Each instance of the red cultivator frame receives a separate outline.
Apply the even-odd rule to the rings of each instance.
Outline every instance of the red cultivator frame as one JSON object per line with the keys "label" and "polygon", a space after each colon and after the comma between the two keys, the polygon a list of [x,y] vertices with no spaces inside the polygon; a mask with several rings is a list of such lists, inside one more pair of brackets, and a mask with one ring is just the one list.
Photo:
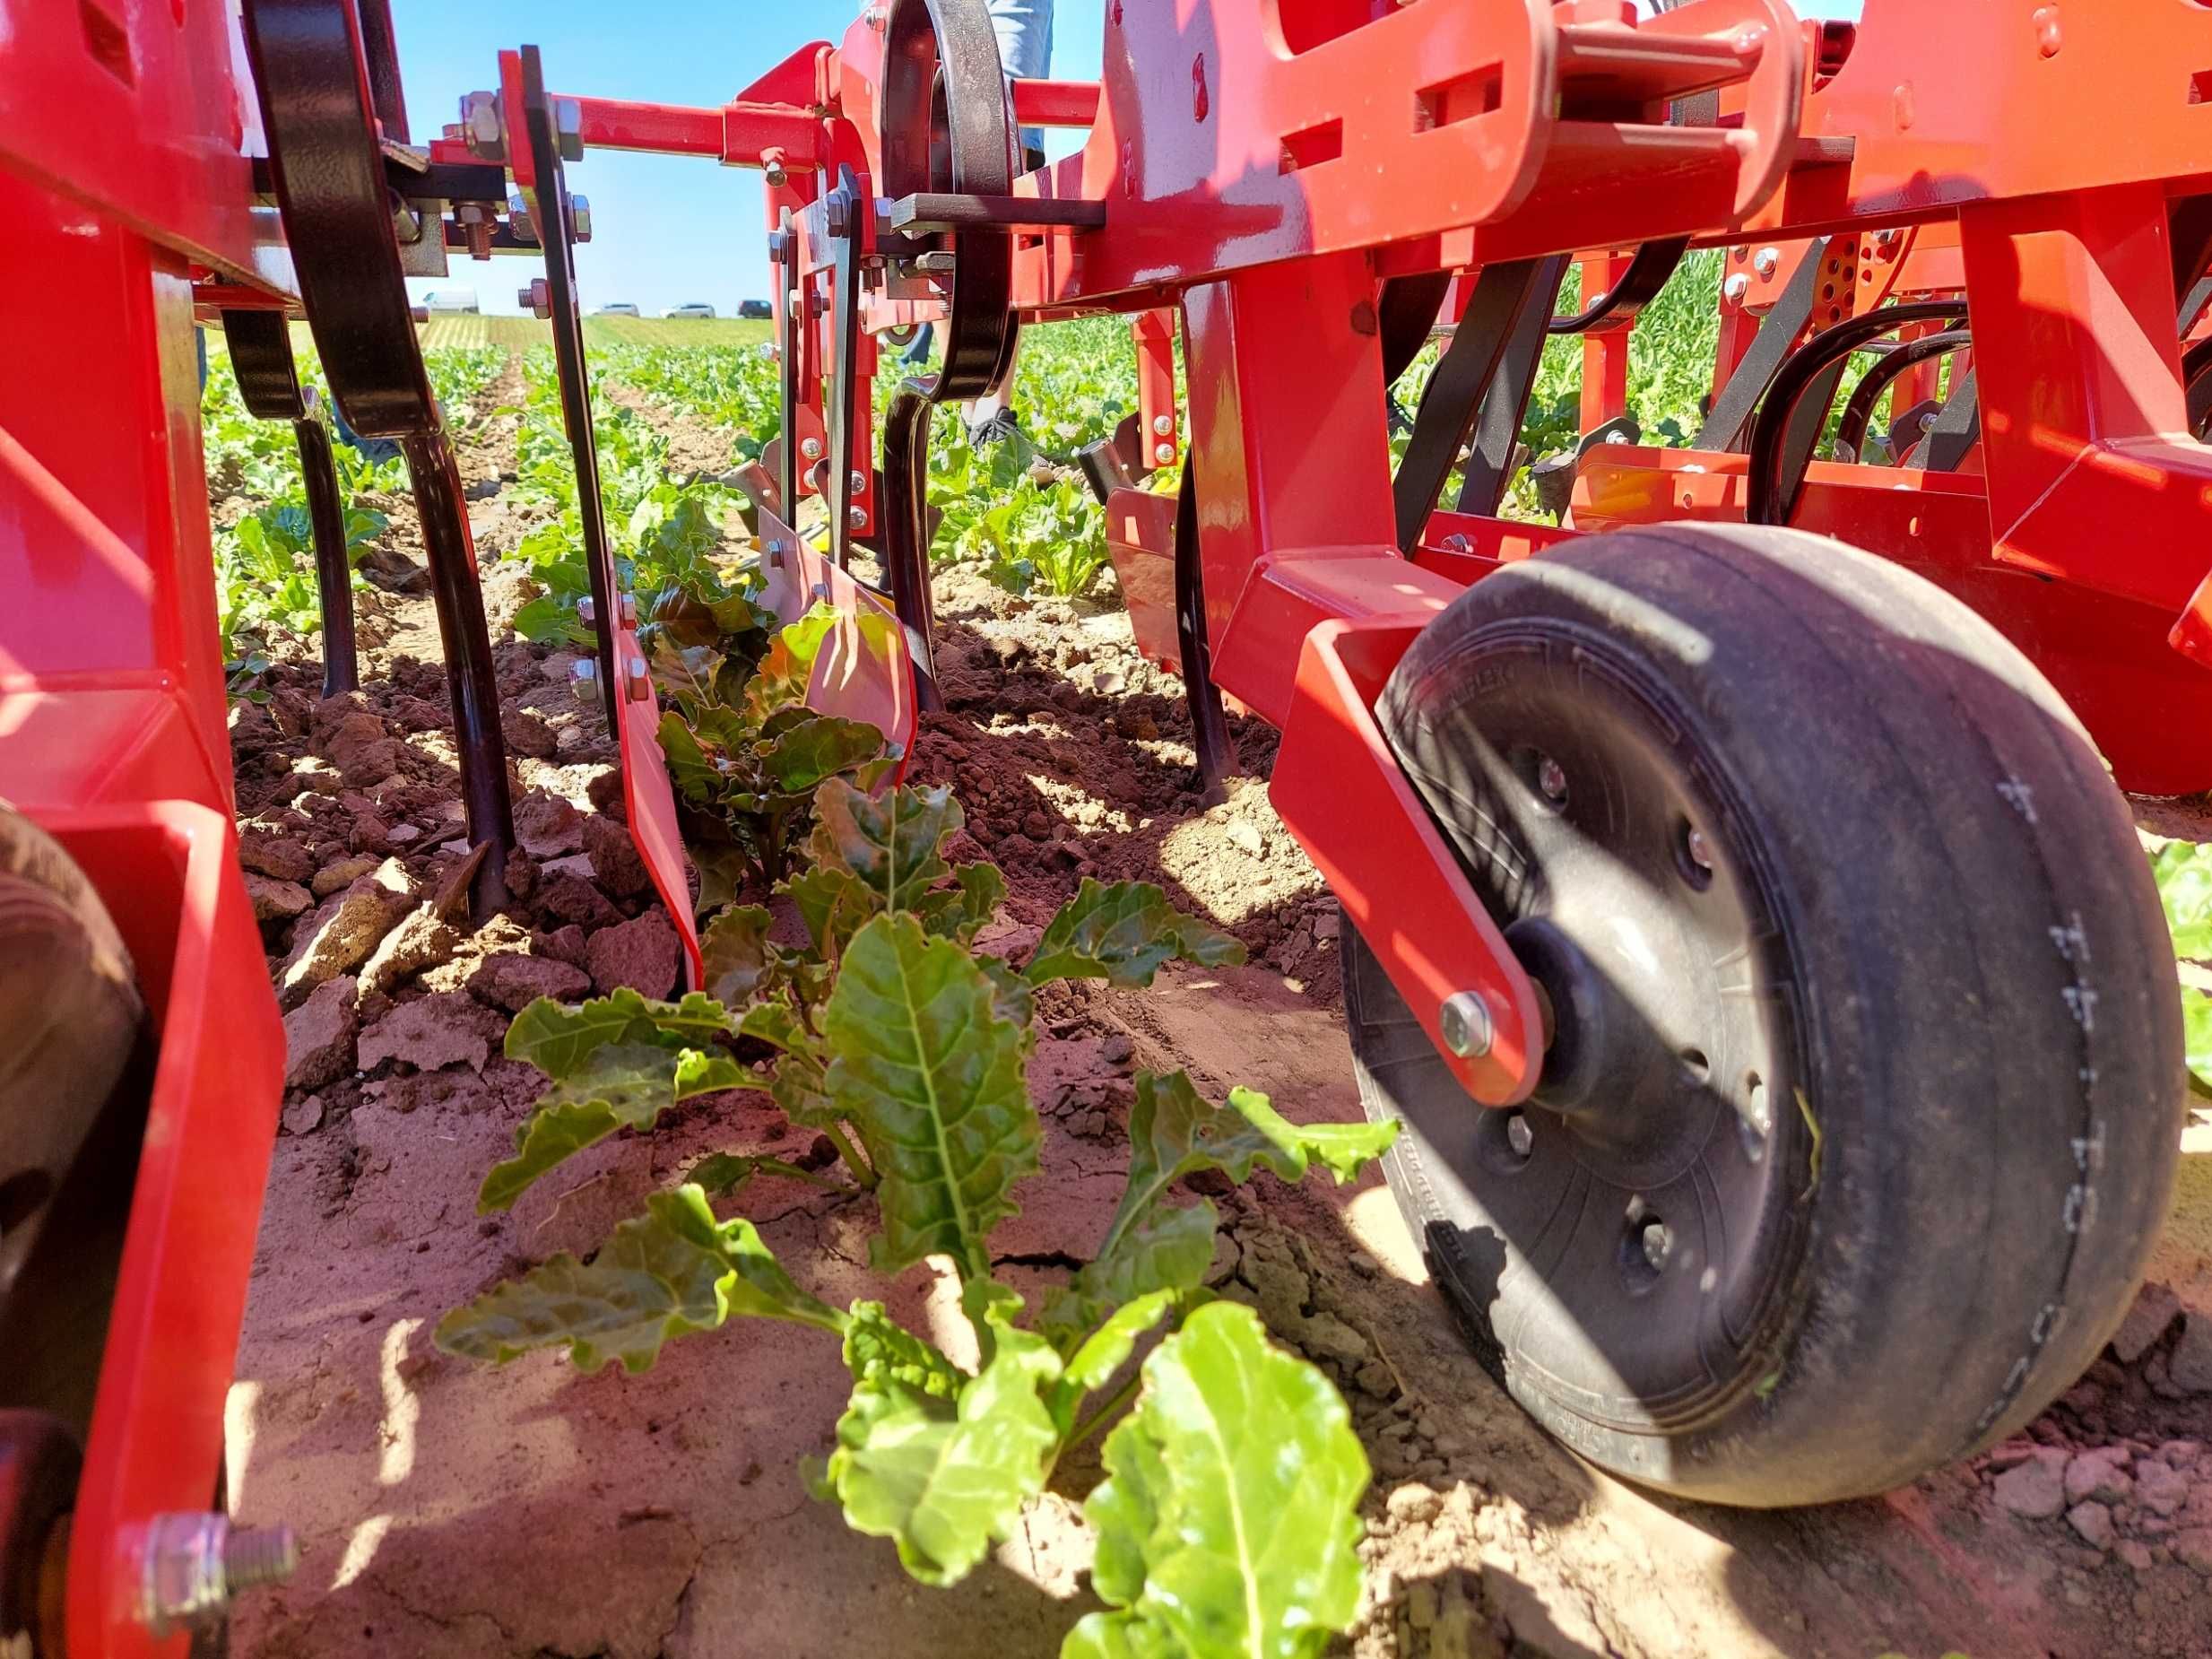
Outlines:
{"label": "red cultivator frame", "polygon": [[[1184,673],[1201,772],[1234,766],[1219,694],[1282,730],[1272,799],[1346,907],[1348,1015],[1368,1108],[1405,1119],[1392,1185],[1486,1362],[1531,1411],[1597,1464],[1666,1489],[1730,1502],[1790,1504],[1881,1489],[2015,1429],[2074,1378],[2115,1321],[2163,1210],[2177,1134],[2181,1035],[2156,902],[2112,785],[2161,794],[2212,787],[2212,364],[2197,330],[2212,237],[2212,10],[2180,0],[1870,2],[1859,26],[1800,22],[1779,0],[1695,0],[1644,19],[1604,0],[1110,0],[1100,83],[1002,82],[982,0],[888,0],[709,109],[549,93],[533,49],[510,53],[441,140],[412,145],[383,0],[247,0],[241,42],[219,8],[84,4],[25,10],[0,39],[0,191],[17,281],[83,322],[14,314],[0,410],[0,795],[60,842],[115,915],[158,1039],[81,1481],[52,1438],[0,1451],[0,1619],[44,1655],[179,1651],[171,1626],[254,1574],[204,1522],[280,1073],[278,1029],[235,860],[187,321],[221,317],[256,413],[299,422],[311,487],[329,465],[272,314],[303,310],[351,424],[401,439],[415,479],[444,634],[481,907],[496,907],[510,826],[481,607],[451,456],[417,353],[402,282],[461,251],[542,253],[593,571],[597,681],[625,760],[630,824],[679,925],[690,915],[651,695],[599,517],[564,166],[598,146],[698,155],[766,174],[785,409],[759,523],[780,608],[830,599],[846,619],[816,692],[905,739],[933,696],[921,480],[930,410],[1002,384],[1025,321],[1132,313],[1145,406],[1092,466],[1139,642]],[[1626,346],[1637,308],[1694,246],[1729,248],[1713,414],[1687,450],[1624,444]],[[1497,517],[1543,339],[1583,334],[1584,452],[1546,473],[1572,502],[1564,528]],[[942,369],[874,416],[875,334],[931,319],[947,339]],[[1442,316],[1452,332],[1393,471],[1387,391]],[[1172,320],[1185,351],[1189,460],[1174,502],[1130,481],[1183,456],[1172,404]],[[1015,124],[1087,127],[1080,152],[1021,173]],[[1842,417],[1838,460],[1811,458],[1852,354],[1880,354]],[[12,1159],[41,1102],[0,1100],[0,1160]],[[348,683],[342,582],[331,582],[331,689]],[[822,552],[790,530],[810,493],[827,507]],[[1565,269],[1581,258],[1586,309],[1554,316]],[[882,597],[845,570],[855,543],[880,560]],[[1868,439],[1878,389],[1909,419]]]}

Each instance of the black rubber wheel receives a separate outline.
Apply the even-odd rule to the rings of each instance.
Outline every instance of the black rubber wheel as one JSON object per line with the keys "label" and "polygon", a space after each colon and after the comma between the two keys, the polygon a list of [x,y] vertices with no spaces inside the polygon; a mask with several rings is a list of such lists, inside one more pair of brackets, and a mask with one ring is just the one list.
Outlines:
{"label": "black rubber wheel", "polygon": [[94,888],[61,847],[31,822],[0,801],[0,1304],[36,1239],[41,1216],[129,1061],[143,1012],[127,951]]}
{"label": "black rubber wheel", "polygon": [[154,1053],[129,953],[96,890],[60,844],[0,801],[0,1407],[38,1407],[88,1431],[116,1266],[119,1260]]}
{"label": "black rubber wheel", "polygon": [[0,1411],[0,1654],[29,1659],[58,1659],[62,1653],[62,1574],[65,1563],[68,1516],[73,1507],[82,1462],[74,1438],[58,1419],[36,1411]]}
{"label": "black rubber wheel", "polygon": [[1536,1099],[1516,1112],[1480,1108],[1455,1085],[1363,942],[1347,930],[1346,999],[1359,1084],[1368,1115],[1406,1124],[1384,1168],[1402,1212],[1488,1366],[1536,1419],[1595,1464],[1647,1485],[1701,1499],[1768,1507],[1883,1491],[2014,1431],[2078,1377],[2115,1327],[2168,1203],[2182,1124],[2184,1054],[2170,943],[2128,812],[2079,725],[2026,659],[1984,621],[1929,582],[1842,543],[1787,529],[1679,525],[1596,535],[1486,577],[1438,617],[1406,654],[1377,709],[1395,751],[1551,1005],[1554,1037]]}

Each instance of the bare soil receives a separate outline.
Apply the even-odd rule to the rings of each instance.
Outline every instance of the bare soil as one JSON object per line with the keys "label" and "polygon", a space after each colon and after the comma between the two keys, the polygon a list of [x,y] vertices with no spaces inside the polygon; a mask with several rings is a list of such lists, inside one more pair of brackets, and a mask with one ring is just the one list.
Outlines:
{"label": "bare soil", "polygon": [[[834,1344],[804,1329],[755,1321],[673,1345],[646,1376],[586,1375],[547,1355],[490,1372],[437,1354],[429,1333],[445,1310],[559,1249],[583,1253],[705,1152],[811,1148],[759,1095],[719,1095],[573,1161],[504,1216],[477,1217],[473,1194],[541,1086],[534,1071],[499,1056],[504,1022],[533,988],[672,987],[674,941],[603,815],[620,807],[604,725],[567,690],[568,656],[512,639],[497,651],[524,845],[511,912],[476,931],[442,908],[464,847],[429,600],[404,590],[370,599],[362,694],[318,705],[313,662],[281,664],[269,699],[234,717],[241,829],[292,1038],[292,1065],[229,1416],[230,1493],[241,1520],[291,1522],[306,1552],[293,1584],[240,1606],[233,1637],[240,1656],[483,1655],[1049,1655],[1091,1601],[1080,1499],[1096,1468],[1070,1468],[989,1565],[949,1594],[911,1585],[890,1551],[806,1495],[795,1465],[825,1449],[847,1384]],[[1472,1359],[1378,1181],[1288,1190],[1267,1177],[1219,1201],[1230,1233],[1212,1277],[1339,1377],[1371,1455],[1369,1610],[1345,1652],[1379,1655],[2012,1655],[2212,1653],[2212,1392],[2190,1393],[2196,1341],[2212,1341],[2212,1118],[2199,1114],[2152,1284],[2116,1349],[2019,1441],[1880,1499],[1788,1514],[1736,1513],[1657,1499],[1595,1472],[1536,1429]],[[1120,1192],[1132,1070],[1186,1067],[1207,1090],[1251,1084],[1301,1120],[1358,1116],[1340,1005],[1336,907],[1266,802],[1273,734],[1236,723],[1244,772],[1223,805],[1201,811],[1178,684],[1140,660],[1112,599],[1022,602],[954,569],[936,586],[945,713],[924,722],[912,773],[956,786],[976,846],[1009,880],[998,934],[1038,929],[1084,874],[1148,879],[1247,942],[1247,967],[1167,973],[1149,995],[1078,984],[1048,994],[1030,1080],[1048,1142],[1000,1246],[1013,1258],[1085,1251]],[[794,1275],[833,1303],[868,1294],[953,1340],[948,1281],[923,1267],[888,1286],[864,1269],[868,1216],[853,1200],[761,1180],[742,1203]],[[531,590],[505,553],[534,520],[499,499],[512,427],[499,421],[465,435],[461,456],[496,634]],[[410,510],[400,506],[390,551],[420,558]],[[695,428],[678,436],[703,465],[727,446]]]}

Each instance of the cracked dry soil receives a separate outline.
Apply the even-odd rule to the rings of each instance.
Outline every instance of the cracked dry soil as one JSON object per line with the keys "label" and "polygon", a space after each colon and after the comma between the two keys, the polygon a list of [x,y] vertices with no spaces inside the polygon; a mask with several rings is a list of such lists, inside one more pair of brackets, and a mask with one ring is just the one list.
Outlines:
{"label": "cracked dry soil", "polygon": [[[834,1345],[808,1329],[760,1321],[672,1345],[651,1373],[582,1375],[549,1355],[490,1372],[437,1354],[429,1333],[444,1311],[555,1250],[584,1252],[707,1151],[814,1152],[758,1094],[712,1096],[573,1161],[501,1217],[478,1218],[473,1194],[540,1087],[535,1073],[499,1055],[505,1021],[533,996],[674,985],[675,942],[628,848],[606,731],[567,691],[567,656],[507,638],[496,652],[523,844],[511,910],[474,930],[454,901],[463,846],[434,617],[408,566],[421,548],[403,502],[363,607],[364,693],[318,704],[313,661],[280,664],[268,701],[234,714],[243,855],[287,1016],[291,1070],[229,1418],[230,1492],[242,1521],[289,1520],[305,1546],[296,1580],[239,1609],[232,1638],[240,1659],[816,1656],[1049,1655],[1091,1602],[1080,1498],[1097,1473],[1079,1455],[1010,1542],[957,1591],[925,1590],[802,1487],[797,1463],[825,1451],[847,1383]],[[1883,1498],[1792,1515],[1728,1512],[1656,1499],[1592,1472],[1535,1429],[1471,1359],[1379,1183],[1216,1192],[1227,1234],[1210,1276],[1338,1377],[1377,1472],[1368,1502],[1369,1607],[1340,1652],[1377,1655],[2204,1655],[2212,1642],[2212,1125],[2200,1122],[2153,1282],[2112,1351],[2020,1441]],[[1016,1280],[1097,1237],[1120,1190],[1132,1071],[1185,1067],[1210,1093],[1247,1083],[1306,1120],[1358,1116],[1339,1001],[1336,907],[1265,801],[1273,734],[1237,722],[1244,775],[1223,806],[1200,811],[1178,685],[1141,661],[1111,601],[1022,603],[957,569],[937,577],[945,713],[924,723],[911,775],[954,785],[968,816],[960,856],[995,859],[1011,886],[993,936],[1006,949],[1038,929],[1084,874],[1148,879],[1248,943],[1250,965],[1213,974],[1173,968],[1148,995],[1079,983],[1045,993],[1030,1079],[1046,1135],[1042,1170],[995,1242]],[[761,1178],[742,1202],[793,1274],[832,1303],[870,1294],[945,1339],[958,1331],[948,1281],[920,1268],[889,1286],[864,1269],[868,1215],[854,1201]],[[496,638],[532,589],[500,557],[537,519],[500,498],[514,428],[499,419],[467,430],[460,451]],[[697,456],[727,453],[719,436],[643,403]]]}

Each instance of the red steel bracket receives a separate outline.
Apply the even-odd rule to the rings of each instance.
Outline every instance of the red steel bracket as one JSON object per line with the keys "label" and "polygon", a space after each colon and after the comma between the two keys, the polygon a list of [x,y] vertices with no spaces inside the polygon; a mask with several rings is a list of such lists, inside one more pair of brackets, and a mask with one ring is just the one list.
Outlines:
{"label": "red steel bracket", "polygon": [[158,1642],[136,1617],[143,1594],[130,1542],[152,1516],[210,1507],[284,1069],[284,1035],[269,990],[257,926],[236,866],[237,845],[226,813],[192,801],[158,800],[134,804],[36,811],[105,897],[131,951],[160,1030],[160,1050],[74,1518],[66,1592],[68,1651],[117,1659],[184,1651],[181,1633]]}
{"label": "red steel bracket", "polygon": [[761,600],[786,625],[800,619],[818,603],[828,603],[839,615],[816,661],[805,702],[817,712],[873,724],[902,757],[892,777],[902,776],[912,751],[917,711],[911,664],[904,630],[886,603],[771,514],[762,510],[758,520],[768,583]]}
{"label": "red steel bracket", "polygon": [[661,712],[633,627],[618,621],[614,631],[614,661],[622,665],[618,691],[620,716],[616,730],[629,832],[682,944],[689,986],[697,988],[704,984],[703,965],[672,783],[658,737]]}
{"label": "red steel bracket", "polygon": [[[1287,621],[1319,606],[1323,616],[1306,631],[1269,791],[1277,812],[1330,886],[1444,1059],[1475,1100],[1488,1107],[1509,1107],[1527,1098],[1540,1074],[1543,1025],[1534,988],[1391,751],[1371,710],[1401,656],[1457,587],[1391,558],[1298,560],[1269,568],[1255,585],[1274,596],[1253,595],[1270,621]],[[1444,1043],[1438,1013],[1446,998],[1468,990],[1479,994],[1491,1018],[1492,1034],[1488,1052],[1459,1057]]]}

